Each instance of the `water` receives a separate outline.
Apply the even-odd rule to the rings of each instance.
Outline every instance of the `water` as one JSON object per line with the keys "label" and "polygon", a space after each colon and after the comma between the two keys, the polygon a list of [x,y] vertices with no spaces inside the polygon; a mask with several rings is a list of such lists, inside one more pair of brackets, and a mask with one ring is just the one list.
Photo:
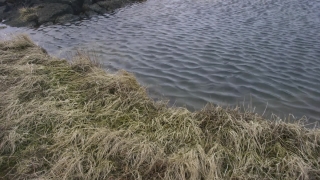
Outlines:
{"label": "water", "polygon": [[185,106],[191,109],[201,109],[206,103],[210,102],[221,105],[240,105],[249,103],[259,113],[264,113],[268,116],[273,113],[283,118],[291,113],[298,118],[306,114],[312,123],[320,120],[320,1],[314,0],[166,0],[149,0],[144,3],[134,5],[121,9],[113,14],[101,16],[73,23],[43,27],[37,29],[17,28],[8,28],[0,30],[1,37],[13,32],[25,32],[30,33],[35,42],[47,49],[53,55],[64,57],[79,49],[85,49],[95,54],[96,58],[102,61],[104,68],[111,71],[119,69],[125,69],[135,74],[140,82],[149,88],[151,96],[155,98],[169,98],[172,105]]}

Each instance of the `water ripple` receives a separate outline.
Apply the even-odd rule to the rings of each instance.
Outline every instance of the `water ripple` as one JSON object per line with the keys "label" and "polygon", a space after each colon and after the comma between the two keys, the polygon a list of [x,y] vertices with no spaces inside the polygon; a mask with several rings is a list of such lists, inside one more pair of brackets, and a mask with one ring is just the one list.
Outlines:
{"label": "water ripple", "polygon": [[19,29],[9,27],[1,31],[0,38],[11,32],[27,31],[37,43],[45,47],[50,53],[64,57],[78,49],[89,49],[102,61],[105,68],[110,70],[125,69],[136,74],[140,82],[149,87],[150,95],[155,98],[164,97],[169,99],[172,105],[186,106],[191,109],[199,109],[209,102],[224,105],[235,105],[241,103],[250,96],[250,103],[256,107],[256,112],[263,112],[267,106],[266,115],[274,113],[283,117],[292,112],[297,118],[306,115],[313,121],[320,121],[320,1],[308,0],[216,0],[212,1],[204,0],[191,1],[179,0],[149,0],[143,3],[136,4],[119,10],[113,14],[108,14],[64,25],[44,26],[36,30],[23,28]]}

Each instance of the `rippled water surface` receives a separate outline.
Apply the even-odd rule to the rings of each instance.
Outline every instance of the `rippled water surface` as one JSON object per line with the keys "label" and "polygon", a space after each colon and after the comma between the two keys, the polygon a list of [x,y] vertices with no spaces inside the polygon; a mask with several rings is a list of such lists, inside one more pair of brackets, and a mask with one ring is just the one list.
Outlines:
{"label": "rippled water surface", "polygon": [[100,16],[70,24],[49,26],[36,29],[19,29],[9,27],[0,31],[2,37],[12,32],[28,32],[36,42],[48,50],[51,54],[63,56],[78,49],[86,49],[93,52],[97,58],[103,62],[105,68],[110,70],[125,69],[135,74],[140,82],[149,87],[150,93],[154,98],[165,97],[178,106],[185,105],[191,109],[199,109],[209,102],[222,105],[235,105],[249,102],[260,113],[264,112],[266,107],[266,116],[272,112],[282,117],[292,113],[297,117],[307,115],[311,122],[320,121],[320,2],[316,0],[169,0],[148,0],[147,2],[123,8],[111,15]]}

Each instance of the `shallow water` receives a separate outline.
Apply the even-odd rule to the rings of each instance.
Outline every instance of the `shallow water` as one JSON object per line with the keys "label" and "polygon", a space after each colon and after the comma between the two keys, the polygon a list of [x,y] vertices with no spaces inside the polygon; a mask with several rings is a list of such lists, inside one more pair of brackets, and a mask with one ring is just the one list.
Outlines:
{"label": "shallow water", "polygon": [[320,121],[320,1],[309,0],[161,0],[148,0],[147,2],[126,7],[110,15],[100,16],[64,25],[57,25],[33,29],[8,27],[0,30],[0,37],[4,37],[13,32],[28,32],[35,41],[49,51],[53,55],[65,57],[79,49],[86,49],[93,53],[98,60],[102,61],[104,68],[113,71],[119,69],[125,69],[135,74],[140,82],[148,87],[152,98],[168,98],[172,104],[179,106],[186,106],[191,109],[201,109],[206,103],[210,102],[221,105],[242,105],[255,107],[255,112],[262,113],[269,117],[272,112],[282,118],[291,113],[298,118],[306,114],[311,122]]}

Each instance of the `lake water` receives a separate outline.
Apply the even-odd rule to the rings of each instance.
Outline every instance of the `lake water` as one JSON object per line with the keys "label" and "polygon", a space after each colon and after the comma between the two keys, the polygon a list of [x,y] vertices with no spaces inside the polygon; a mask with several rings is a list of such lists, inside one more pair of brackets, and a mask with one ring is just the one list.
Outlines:
{"label": "lake water", "polygon": [[221,105],[241,105],[255,107],[255,112],[262,113],[269,117],[272,112],[282,118],[291,113],[298,118],[306,114],[312,123],[320,120],[320,1],[316,0],[149,0],[143,3],[135,4],[119,10],[114,13],[63,25],[44,26],[37,29],[19,28],[8,27],[0,30],[1,37],[5,37],[11,33],[28,32],[34,41],[45,48],[51,54],[62,57],[66,57],[80,49],[84,49],[94,54],[96,58],[102,62],[105,69],[112,71],[119,69],[124,69],[135,74],[140,82],[149,88],[150,95],[156,99],[168,98],[171,104],[178,106],[185,106],[192,110],[201,108],[208,102]]}

